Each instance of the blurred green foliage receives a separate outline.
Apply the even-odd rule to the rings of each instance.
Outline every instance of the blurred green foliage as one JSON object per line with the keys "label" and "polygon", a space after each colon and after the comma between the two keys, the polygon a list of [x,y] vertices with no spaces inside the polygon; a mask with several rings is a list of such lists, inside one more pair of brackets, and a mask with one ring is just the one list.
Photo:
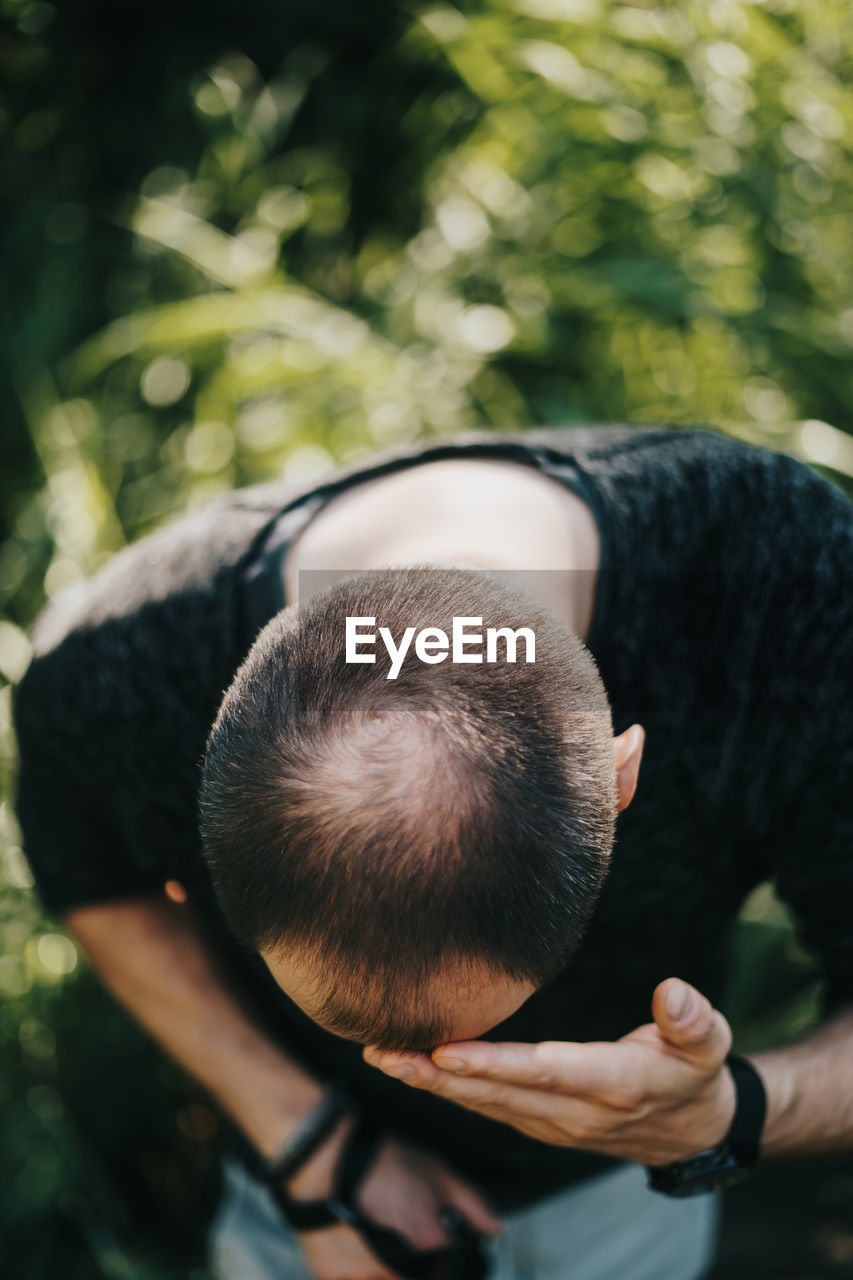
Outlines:
{"label": "blurred green foliage", "polygon": [[[635,4],[604,0],[466,0],[452,4],[252,0],[240,7],[138,0],[0,0],[2,285],[4,451],[0,564],[0,764],[2,768],[0,1024],[3,1171],[0,1248],[16,1275],[163,1276],[197,1258],[198,1226],[210,1206],[215,1121],[189,1085],[106,998],[57,924],[43,918],[34,898],[10,803],[15,773],[9,697],[30,656],[26,630],[44,599],[94,570],[124,542],[223,489],[280,475],[307,480],[379,446],[484,425],[500,431],[537,423],[614,420],[707,423],[809,460],[850,490],[853,315],[849,221],[853,198],[853,9],[841,0],[712,0]],[[768,886],[745,908],[729,1010],[745,1048],[803,1029],[815,1012],[815,978]],[[135,1239],[172,1263],[147,1264],[124,1247]]]}

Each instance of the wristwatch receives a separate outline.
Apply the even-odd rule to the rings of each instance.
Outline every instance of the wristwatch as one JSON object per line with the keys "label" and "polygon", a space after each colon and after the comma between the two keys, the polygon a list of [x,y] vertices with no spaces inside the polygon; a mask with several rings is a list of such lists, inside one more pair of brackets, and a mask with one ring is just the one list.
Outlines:
{"label": "wristwatch", "polygon": [[736,1108],[730,1129],[721,1143],[685,1159],[661,1166],[648,1166],[647,1171],[649,1188],[674,1197],[686,1197],[736,1185],[744,1179],[758,1159],[767,1106],[766,1093],[760,1075],[747,1059],[731,1054],[725,1059],[736,1088]]}

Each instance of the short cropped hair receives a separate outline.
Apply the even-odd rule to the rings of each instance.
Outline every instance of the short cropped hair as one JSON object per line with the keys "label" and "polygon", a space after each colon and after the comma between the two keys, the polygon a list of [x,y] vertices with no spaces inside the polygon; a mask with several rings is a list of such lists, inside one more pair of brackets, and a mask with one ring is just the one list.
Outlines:
{"label": "short cropped hair", "polygon": [[[326,997],[324,1013],[331,1030],[382,1048],[424,1050],[449,1034],[448,1015],[435,1000],[436,979],[446,964],[469,966],[542,987],[561,973],[584,935],[610,861],[616,810],[610,705],[593,658],[580,639],[533,596],[493,574],[472,569],[417,566],[359,573],[277,614],[262,631],[226,693],[206,746],[200,792],[200,827],[205,854],[221,909],[232,932],[249,948],[296,956],[311,963]],[[345,663],[346,617],[373,617],[398,640],[406,627],[439,627],[451,634],[453,617],[483,617],[483,627],[530,627],[536,635],[535,662],[425,665],[410,648],[397,679],[387,679],[390,662],[380,642],[373,665]]]}

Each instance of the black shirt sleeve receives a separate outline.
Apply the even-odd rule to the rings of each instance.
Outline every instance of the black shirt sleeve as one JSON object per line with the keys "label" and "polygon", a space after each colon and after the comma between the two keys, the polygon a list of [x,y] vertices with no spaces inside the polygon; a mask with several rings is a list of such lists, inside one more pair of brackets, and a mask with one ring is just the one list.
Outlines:
{"label": "black shirt sleeve", "polygon": [[20,757],[17,808],[23,842],[40,898],[51,913],[153,890],[172,877],[185,882],[200,875],[201,857],[194,809],[200,758],[221,697],[241,659],[238,599],[234,587],[241,564],[272,515],[266,498],[255,500],[252,489],[235,493],[176,520],[117,553],[95,576],[51,601],[33,628],[34,659],[17,691],[13,710]]}
{"label": "black shirt sleeve", "polygon": [[[74,907],[119,899],[160,888],[167,876],[153,847],[145,851],[145,831],[130,832],[121,822],[121,796],[115,758],[110,759],[110,743],[114,752],[119,748],[114,726],[111,735],[95,722],[85,707],[85,662],[77,663],[63,650],[33,662],[16,693],[15,717],[19,754],[17,810],[27,856],[42,905],[54,916]],[[74,645],[79,660],[86,645]]]}

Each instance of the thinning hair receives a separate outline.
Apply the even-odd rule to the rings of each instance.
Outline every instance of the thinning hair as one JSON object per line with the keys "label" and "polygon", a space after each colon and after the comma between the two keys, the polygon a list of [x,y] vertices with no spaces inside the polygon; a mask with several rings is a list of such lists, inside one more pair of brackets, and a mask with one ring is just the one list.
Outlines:
{"label": "thinning hair", "polygon": [[[593,658],[578,637],[527,593],[484,571],[415,566],[360,573],[280,613],[263,629],[225,695],[206,747],[199,800],[202,841],[220,906],[232,932],[252,950],[295,956],[311,967],[324,998],[317,1017],[339,1034],[384,1048],[427,1048],[447,1037],[449,1013],[439,996],[446,967],[544,986],[566,966],[585,932],[610,860],[616,811],[610,706]],[[484,627],[531,627],[537,638],[533,663],[424,664],[409,650],[396,680],[388,680],[390,660],[379,645],[373,665],[345,662],[345,621],[351,616],[375,618],[398,638],[406,627],[440,627],[450,634],[454,617],[482,616]]]}

